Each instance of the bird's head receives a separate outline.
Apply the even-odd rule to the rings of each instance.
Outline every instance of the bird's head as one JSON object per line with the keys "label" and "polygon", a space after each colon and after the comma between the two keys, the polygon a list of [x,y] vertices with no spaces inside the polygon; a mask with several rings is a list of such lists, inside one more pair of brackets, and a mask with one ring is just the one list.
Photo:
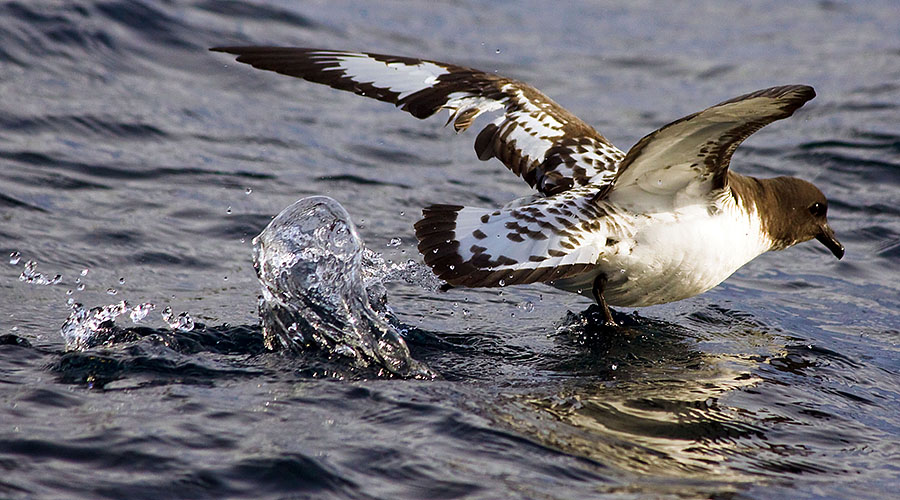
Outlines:
{"label": "bird's head", "polygon": [[844,248],[835,235],[827,220],[828,202],[823,193],[814,185],[806,181],[791,177],[780,177],[763,181],[771,195],[765,198],[776,208],[769,211],[759,210],[764,218],[766,229],[773,240],[773,249],[782,249],[815,238],[827,248],[840,260],[844,254]]}

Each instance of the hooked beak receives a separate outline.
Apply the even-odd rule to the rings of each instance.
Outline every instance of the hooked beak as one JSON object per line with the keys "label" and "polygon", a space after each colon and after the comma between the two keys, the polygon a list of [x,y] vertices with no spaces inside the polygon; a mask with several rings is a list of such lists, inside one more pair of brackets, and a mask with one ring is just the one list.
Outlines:
{"label": "hooked beak", "polygon": [[816,239],[826,247],[840,260],[844,254],[844,246],[837,240],[833,231],[827,223],[826,223],[821,226],[821,232],[816,235]]}

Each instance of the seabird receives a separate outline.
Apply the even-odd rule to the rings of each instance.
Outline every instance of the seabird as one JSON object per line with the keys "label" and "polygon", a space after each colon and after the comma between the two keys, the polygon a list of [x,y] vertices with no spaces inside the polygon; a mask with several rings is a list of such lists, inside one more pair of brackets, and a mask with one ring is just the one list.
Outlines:
{"label": "seabird", "polygon": [[614,146],[602,135],[532,86],[516,80],[462,66],[414,58],[358,52],[304,48],[247,46],[210,49],[237,55],[238,62],[388,102],[422,120],[445,109],[456,132],[463,132],[484,112],[498,112],[475,138],[475,151],[481,161],[495,157],[537,191],[534,195],[513,201],[500,208],[480,208],[446,204],[428,205],[415,229],[419,250],[434,273],[453,287],[498,287],[539,282],[595,298],[610,326],[615,324],[608,306],[641,307],[685,299],[713,288],[755,257],[770,250],[780,250],[816,238],[840,260],[845,251],[826,220],[828,201],[818,188],[794,176],[759,179],[729,171],[732,153],[744,139],[771,122],[788,117],[816,95],[812,87],[804,85],[777,86],[745,94],[669,123],[639,140],[626,154]]}

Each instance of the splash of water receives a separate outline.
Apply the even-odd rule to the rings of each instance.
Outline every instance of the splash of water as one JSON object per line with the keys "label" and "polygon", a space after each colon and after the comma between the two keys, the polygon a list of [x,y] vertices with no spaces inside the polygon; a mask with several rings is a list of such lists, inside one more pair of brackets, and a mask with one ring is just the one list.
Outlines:
{"label": "splash of water", "polygon": [[88,310],[80,304],[75,303],[72,312],[62,326],[60,332],[65,341],[67,350],[84,350],[95,346],[102,342],[105,333],[111,330],[117,317],[128,312],[129,308],[128,303],[124,301],[100,307],[95,307]]}
{"label": "splash of water", "polygon": [[[118,317],[127,314],[133,324],[138,324],[156,307],[153,303],[147,302],[132,306],[125,300],[104,306],[99,306],[88,309],[71,299],[72,311],[62,326],[60,332],[66,344],[66,350],[71,351],[88,349],[105,343],[115,338],[114,334],[119,330],[115,322]],[[194,324],[191,320],[191,329]]]}
{"label": "splash of water", "polygon": [[171,329],[186,332],[192,331],[195,325],[192,317],[187,312],[183,312],[177,315],[172,311],[171,307],[167,306],[161,313],[164,321],[168,324]]}
{"label": "splash of water", "polygon": [[412,358],[402,336],[389,322],[384,280],[394,272],[405,273],[415,280],[409,263],[399,266],[386,264],[379,255],[366,249],[348,213],[339,203],[329,197],[315,196],[298,200],[279,214],[253,241],[253,261],[262,289],[259,306],[265,343],[271,349],[285,348],[299,351],[318,349],[333,357],[345,357],[352,365],[362,368],[386,369],[391,374],[408,377],[434,377],[433,372]]}
{"label": "splash of water", "polygon": [[[30,260],[25,263],[24,268],[18,279],[26,283],[41,285],[54,285],[59,284],[62,280],[62,276],[58,274],[52,278],[48,278],[41,273],[36,271],[37,262],[33,260]],[[10,255],[10,263],[15,264],[19,262],[20,258],[17,251]]]}

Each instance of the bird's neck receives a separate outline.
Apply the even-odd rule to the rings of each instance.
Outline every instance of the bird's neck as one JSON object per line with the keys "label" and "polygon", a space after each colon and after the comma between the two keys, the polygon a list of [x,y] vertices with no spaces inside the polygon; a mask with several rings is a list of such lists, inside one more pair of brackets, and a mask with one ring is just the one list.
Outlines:
{"label": "bird's neck", "polygon": [[760,222],[760,230],[766,237],[772,241],[771,250],[779,250],[789,247],[795,243],[789,215],[791,208],[788,202],[785,187],[785,178],[758,179],[754,177],[745,176],[729,171],[728,184],[739,207],[750,216],[758,217]]}

